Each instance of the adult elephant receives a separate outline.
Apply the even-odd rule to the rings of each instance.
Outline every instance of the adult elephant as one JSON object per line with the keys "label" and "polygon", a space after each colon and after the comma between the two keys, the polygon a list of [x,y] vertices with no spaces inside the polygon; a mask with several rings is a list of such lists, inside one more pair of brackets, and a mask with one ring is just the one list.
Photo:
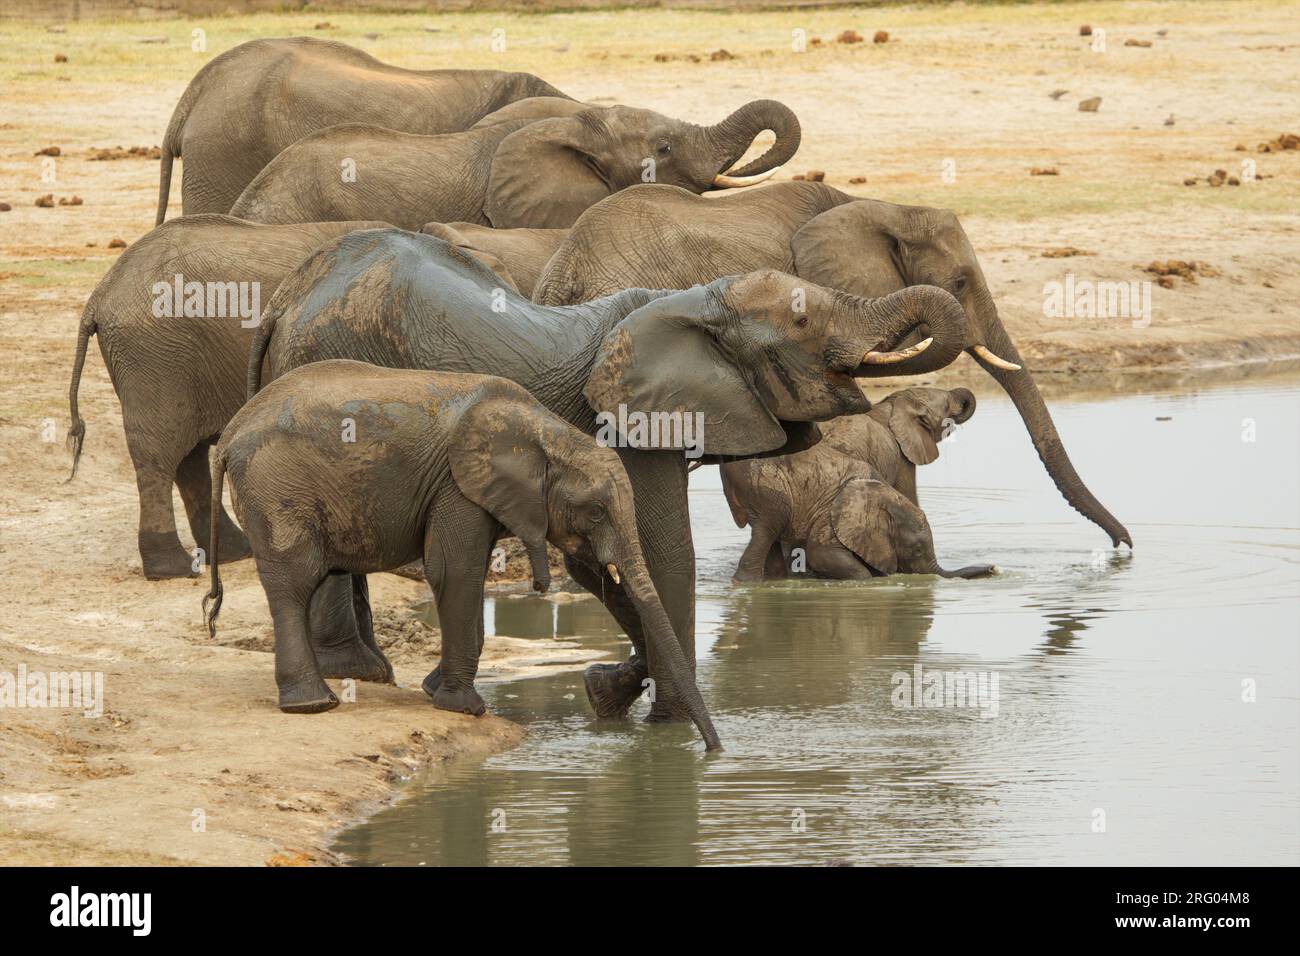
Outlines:
{"label": "adult elephant", "polygon": [[449,223],[428,223],[419,231],[437,237],[473,255],[488,266],[522,295],[531,298],[536,283],[549,260],[559,247],[568,233],[568,229],[498,229],[471,223],[453,222]]}
{"label": "adult elephant", "polygon": [[[323,247],[283,282],[267,310],[249,361],[249,391],[295,367],[330,358],[351,358],[382,366],[490,373],[514,380],[566,421],[591,434],[611,429],[632,484],[643,554],[688,662],[694,660],[694,559],[687,505],[687,457],[682,451],[713,461],[796,451],[816,441],[816,421],[870,409],[853,377],[885,375],[907,356],[895,347],[921,325],[933,332],[927,351],[951,362],[960,352],[966,316],[950,294],[919,286],[873,300],[827,290],[771,270],[725,278],[682,292],[631,289],[572,307],[542,307],[501,288],[500,278],[477,259],[434,237],[395,230],[373,230],[344,237]],[[622,714],[641,693],[648,673],[658,681],[651,719],[669,719],[677,715],[652,649],[648,660],[638,615],[602,570],[565,560],[572,577],[601,599],[634,643],[635,654],[624,664],[592,666],[585,677],[588,695],[600,716]],[[315,600],[335,610],[335,625],[312,633],[318,658],[347,661],[346,648],[366,643],[347,614],[355,608],[366,617],[357,579],[350,594],[318,593]],[[659,443],[650,448],[630,415],[700,415],[693,445],[682,429],[658,429]]]}
{"label": "adult elephant", "polygon": [[[566,115],[508,120],[462,132],[439,135],[412,134],[369,124],[343,124],[307,135],[280,153],[250,182],[229,210],[231,215],[258,222],[277,223],[356,219],[360,212],[415,231],[428,221],[464,221],[502,228],[560,228],[570,226],[587,208],[616,191],[647,181],[672,184],[698,193],[717,186],[748,185],[768,175],[796,153],[801,135],[798,120],[788,108],[770,99],[749,102],[715,125],[699,126],[646,110],[621,106],[591,107]],[[762,131],[772,129],[778,136],[767,151],[740,169],[728,172]]]}
{"label": "adult elephant", "polygon": [[182,193],[184,214],[227,212],[244,187],[284,148],[313,131],[344,123],[363,121],[410,132],[430,134],[465,130],[500,107],[528,97],[568,97],[532,74],[489,70],[410,70],[386,64],[360,50],[337,42],[295,37],[252,40],[223,53],[201,68],[187,87],[171,117],[163,141],[157,225],[165,220],[174,158],[184,158]]}
{"label": "adult elephant", "polygon": [[[1046,470],[1069,505],[1108,533],[1114,545],[1133,543],[1129,532],[1092,494],[1074,468],[1034,380],[1001,321],[973,249],[956,216],[947,210],[858,199],[819,183],[790,182],[707,200],[671,186],[645,185],[613,196],[585,214],[553,257],[535,290],[535,301],[544,304],[581,302],[627,286],[685,287],[723,275],[763,268],[787,270],[809,281],[860,296],[881,296],[910,285],[925,284],[945,289],[963,303],[974,337],[966,349],[1012,398]],[[924,355],[897,368],[902,375],[921,370],[928,359]]]}

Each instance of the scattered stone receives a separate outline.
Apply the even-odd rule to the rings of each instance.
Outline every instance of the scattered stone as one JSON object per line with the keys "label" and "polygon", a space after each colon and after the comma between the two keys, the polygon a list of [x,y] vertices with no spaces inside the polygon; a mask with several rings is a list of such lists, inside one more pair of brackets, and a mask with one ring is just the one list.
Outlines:
{"label": "scattered stone", "polygon": [[89,161],[111,161],[134,158],[147,159],[161,159],[160,146],[148,147],[138,146],[125,149],[119,146],[113,148],[93,149]]}
{"label": "scattered stone", "polygon": [[1030,176],[1058,176],[1060,171],[1055,167],[1033,167],[1030,171]]}
{"label": "scattered stone", "polygon": [[851,184],[863,184],[867,182],[866,177],[860,176],[850,177],[849,182]]}
{"label": "scattered stone", "polygon": [[125,241],[119,238],[113,238],[108,244],[108,248],[112,249],[117,248],[126,248],[127,244]]}
{"label": "scattered stone", "polygon": [[726,61],[736,59],[736,56],[725,49],[719,49],[710,54],[709,59],[714,62]]}
{"label": "scattered stone", "polygon": [[1152,46],[1152,41],[1134,39],[1130,38],[1125,41],[1124,46],[1129,47],[1137,47],[1148,48]]}
{"label": "scattered stone", "polygon": [[1092,27],[1089,25],[1082,25],[1079,29],[1079,35],[1084,36],[1092,36]]}
{"label": "scattered stone", "polygon": [[805,173],[797,174],[792,177],[795,181],[801,181],[820,182],[824,181],[825,173],[819,170],[810,170]]}
{"label": "scattered stone", "polygon": [[59,53],[54,56],[54,63],[68,63],[68,57],[64,53]]}
{"label": "scattered stone", "polygon": [[1097,112],[1102,100],[1102,97],[1092,97],[1081,101],[1078,105],[1078,110],[1084,112]]}
{"label": "scattered stone", "polygon": [[1240,182],[1239,178],[1235,176],[1228,176],[1227,182],[1229,186],[1239,186]]}
{"label": "scattered stone", "polygon": [[327,21],[323,21],[315,24],[314,29],[317,30],[332,30],[337,28],[333,24]]}
{"label": "scattered stone", "polygon": [[70,197],[60,197],[57,203],[61,206],[79,206],[83,204],[83,200],[78,196],[74,195]]}
{"label": "scattered stone", "polygon": [[12,207],[9,203],[4,202],[0,202],[0,212],[4,212],[11,211]]}
{"label": "scattered stone", "polygon": [[1234,148],[1235,151],[1242,152],[1247,151],[1247,147],[1244,144],[1238,143]]}
{"label": "scattered stone", "polygon": [[1095,255],[1095,253],[1084,251],[1072,246],[1050,248],[1043,251],[1042,257],[1047,258],[1066,258],[1078,256]]}
{"label": "scattered stone", "polygon": [[1049,97],[1054,100],[1059,100],[1062,96],[1068,92],[1068,89],[1058,89],[1049,94]]}
{"label": "scattered stone", "polygon": [[850,29],[842,32],[836,37],[836,42],[843,44],[853,44],[863,42],[863,37],[855,31]]}
{"label": "scattered stone", "polygon": [[882,30],[877,30],[873,36],[873,43],[878,44],[882,44],[888,42],[890,37],[889,32]]}
{"label": "scattered stone", "polygon": [[1194,186],[1199,180],[1195,177],[1189,177],[1184,179],[1183,184],[1186,186]]}
{"label": "scattered stone", "polygon": [[1274,152],[1288,150],[1294,150],[1300,147],[1300,136],[1293,134],[1283,134],[1273,140],[1265,143],[1259,144],[1258,151],[1262,153]]}
{"label": "scattered stone", "polygon": [[1164,122],[1164,126],[1175,126],[1175,116],[1171,113]]}
{"label": "scattered stone", "polygon": [[37,198],[35,201],[35,206],[41,208],[51,208],[55,205],[53,194],[51,193]]}
{"label": "scattered stone", "polygon": [[38,151],[33,155],[40,156],[51,156],[56,157],[61,155],[61,149],[57,146],[48,146]]}
{"label": "scattered stone", "polygon": [[1213,187],[1217,187],[1221,186],[1226,182],[1228,175],[1226,171],[1222,169],[1216,169],[1212,175],[1207,178],[1207,182]]}
{"label": "scattered stone", "polygon": [[814,47],[823,45],[823,39],[819,37],[812,37],[809,41],[809,45]]}

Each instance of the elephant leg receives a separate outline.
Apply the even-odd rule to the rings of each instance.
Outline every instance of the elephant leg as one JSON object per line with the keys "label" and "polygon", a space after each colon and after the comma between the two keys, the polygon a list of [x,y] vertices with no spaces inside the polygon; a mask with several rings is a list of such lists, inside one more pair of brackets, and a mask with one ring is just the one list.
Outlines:
{"label": "elephant leg", "polygon": [[287,713],[317,713],[337,707],[339,701],[322,678],[310,641],[308,605],[313,592],[319,590],[316,580],[307,579],[300,569],[260,560],[258,570],[270,606],[275,636],[275,673],[281,710]]}
{"label": "elephant leg", "polygon": [[569,573],[581,586],[600,596],[606,608],[629,637],[633,646],[633,654],[627,661],[615,664],[591,664],[584,673],[584,682],[588,699],[597,716],[603,718],[624,717],[631,706],[646,689],[644,683],[649,673],[646,662],[645,639],[639,614],[622,587],[614,584],[612,579],[566,556],[565,563]]}
{"label": "elephant leg", "polygon": [[791,573],[785,552],[781,543],[778,539],[772,545],[767,554],[764,566],[764,580],[778,580],[790,577]]}
{"label": "elephant leg", "polygon": [[135,470],[139,500],[138,546],[144,575],[149,580],[198,576],[193,557],[182,547],[176,529],[172,492],[178,462],[163,462],[164,456],[146,445],[147,439],[135,433],[128,425],[128,447]]}
{"label": "elephant leg", "polygon": [[322,675],[331,678],[350,678],[383,683],[391,681],[391,667],[382,656],[376,654],[362,642],[354,609],[354,591],[352,575],[342,572],[334,572],[326,575],[311,597],[309,604],[309,639]]}
{"label": "elephant leg", "polygon": [[809,570],[819,577],[840,580],[870,580],[873,576],[869,567],[865,564],[851,551],[843,547],[832,545],[818,545],[808,544],[806,550]]}
{"label": "elephant leg", "polygon": [[395,677],[391,664],[379,646],[374,634],[373,619],[368,587],[368,577],[363,574],[353,574],[352,579],[352,589],[353,611],[360,641],[384,663],[387,674],[384,683],[395,683]]}
{"label": "elephant leg", "polygon": [[751,538],[743,553],[733,576],[733,583],[753,583],[763,581],[766,576],[767,566],[773,546],[779,547],[777,529],[760,522],[751,526]]}
{"label": "elephant leg", "polygon": [[[211,480],[208,453],[210,446],[209,442],[201,442],[183,458],[176,472],[176,483],[186,510],[190,528],[197,546],[206,550],[210,536],[211,510]],[[235,524],[222,506],[220,520],[220,563],[225,563],[249,557],[252,552],[247,538],[239,527]]]}
{"label": "elephant leg", "polygon": [[[428,583],[436,598],[442,638],[440,663],[422,685],[431,695],[434,706],[444,710],[480,716],[487,707],[473,686],[484,637],[483,607],[484,585],[496,533],[496,522],[469,501],[449,499],[435,503],[425,535],[425,569]],[[454,540],[439,535],[435,529],[456,528]]]}

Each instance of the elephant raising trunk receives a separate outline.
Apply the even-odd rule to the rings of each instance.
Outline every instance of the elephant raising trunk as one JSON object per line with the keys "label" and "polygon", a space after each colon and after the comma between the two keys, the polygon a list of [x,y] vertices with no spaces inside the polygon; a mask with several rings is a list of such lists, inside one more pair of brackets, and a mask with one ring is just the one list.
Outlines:
{"label": "elephant raising trunk", "polygon": [[859,297],[848,293],[839,293],[854,313],[863,317],[869,327],[882,329],[886,342],[895,343],[888,352],[873,351],[865,354],[853,374],[857,377],[878,377],[920,374],[944,368],[957,358],[964,349],[970,347],[964,314],[959,304],[950,294],[935,286],[917,285],[876,298]]}
{"label": "elephant raising trunk", "polygon": [[[724,188],[750,185],[766,179],[795,155],[802,139],[799,121],[791,110],[779,102],[770,100],[757,100],[748,103],[714,126],[706,128],[706,136],[712,143],[719,161],[718,168],[725,171],[715,177],[713,185]],[[746,151],[760,132],[771,129],[776,135],[776,142],[759,157],[737,169],[729,169]]]}
{"label": "elephant raising trunk", "polygon": [[1099,502],[1077,473],[1059,436],[1049,411],[1032,376],[1001,322],[996,319],[996,308],[987,290],[983,290],[976,312],[993,314],[994,321],[981,323],[989,350],[1019,368],[1009,369],[991,361],[974,348],[970,354],[988,374],[993,377],[1011,398],[1027,429],[1041,462],[1064,498],[1079,513],[1102,528],[1111,538],[1113,547],[1123,543],[1133,548],[1132,538],[1126,528]]}

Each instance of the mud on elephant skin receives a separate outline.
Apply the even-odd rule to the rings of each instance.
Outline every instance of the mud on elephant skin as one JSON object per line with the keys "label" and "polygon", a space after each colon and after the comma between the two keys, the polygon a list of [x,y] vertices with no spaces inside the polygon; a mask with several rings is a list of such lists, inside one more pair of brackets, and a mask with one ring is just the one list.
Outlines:
{"label": "mud on elephant skin", "polygon": [[[314,223],[283,226],[257,225],[222,215],[184,216],[156,228],[126,250],[92,292],[81,318],[69,396],[74,477],[84,444],[85,424],[78,409],[78,391],[89,339],[95,336],[121,406],[127,446],[135,472],[139,498],[138,546],[144,575],[150,579],[197,576],[196,562],[183,548],[177,533],[171,487],[178,486],[195,543],[206,542],[210,499],[208,449],[244,401],[248,354],[259,315],[281,281],[323,242],[354,229],[385,225],[377,222]],[[223,526],[223,561],[248,556],[246,537],[219,508]]]}
{"label": "mud on elephant skin", "polygon": [[[592,107],[571,114],[566,100],[549,100],[567,115],[496,122],[460,133],[423,136],[369,124],[340,125],[309,134],[280,153],[251,181],[230,208],[230,214],[262,223],[372,218],[415,231],[428,222],[462,221],[502,228],[561,228],[570,226],[585,209],[611,194],[651,178],[699,193],[717,186],[740,185],[771,173],[797,151],[800,135],[798,120],[788,108],[770,99],[750,102],[716,125],[699,126],[646,110],[622,106]],[[777,132],[776,143],[741,171],[727,172],[766,128]]]}
{"label": "mud on elephant skin", "polygon": [[[282,711],[311,714],[338,706],[338,700],[325,683],[310,638],[310,599],[333,575],[378,573],[420,559],[437,602],[443,639],[432,703],[441,709],[480,715],[486,708],[473,686],[484,638],[483,589],[493,547],[500,536],[514,534],[524,543],[532,564],[535,590],[549,588],[548,541],[576,563],[608,575],[636,610],[650,646],[664,663],[673,688],[711,750],[720,748],[718,737],[648,572],[637,535],[631,484],[616,453],[556,417],[517,384],[492,376],[386,369],[351,361],[329,361],[290,371],[259,393],[231,420],[213,458],[213,502],[219,502],[224,475],[229,475],[236,512],[247,530],[275,625],[275,671]],[[369,643],[356,646],[358,677],[391,681],[391,672],[371,633]],[[212,561],[208,624],[214,630],[222,599],[218,560]],[[221,524],[212,521],[209,545],[218,554]],[[355,440],[342,440],[340,422],[354,423]]]}
{"label": "mud on elephant skin", "polygon": [[[910,288],[875,301],[833,292],[771,270],[721,279],[687,291],[631,289],[581,305],[546,308],[501,288],[501,279],[477,259],[437,238],[396,230],[354,233],[322,248],[281,286],[268,308],[248,363],[250,394],[290,369],[329,358],[351,358],[382,366],[484,372],[513,379],[564,420],[590,434],[597,432],[597,412],[616,416],[619,409],[702,414],[703,455],[714,460],[794,451],[816,441],[815,422],[870,409],[853,376],[888,375],[894,346],[922,325],[934,331],[935,345],[966,319],[955,299],[938,289]],[[686,498],[687,459],[681,447],[618,448],[634,490],[638,531],[646,561],[688,663],[694,661],[694,556]],[[647,648],[636,611],[606,576],[570,562],[569,570],[580,584],[600,597],[633,643],[634,656],[623,664],[588,671],[588,695],[602,717],[626,712],[650,674],[659,681],[650,719],[672,719],[678,714],[653,647]],[[355,626],[342,620],[324,639],[354,641]]]}
{"label": "mud on elephant skin", "polygon": [[[1133,543],[1129,532],[1095,497],[1075,470],[1032,375],[1004,327],[973,248],[956,216],[948,210],[859,199],[819,183],[787,182],[706,199],[664,184],[641,185],[621,192],[592,207],[578,221],[539,279],[533,297],[544,305],[581,302],[627,286],[684,287],[722,275],[767,268],[781,269],[820,285],[867,297],[881,296],[907,286],[926,284],[945,289],[961,302],[968,320],[961,346],[1012,398],[1046,471],[1068,504],[1107,533],[1114,545]],[[914,374],[933,370],[934,351],[898,365],[897,374]]]}
{"label": "mud on elephant skin", "polygon": [[532,74],[489,70],[410,70],[383,63],[359,49],[336,42],[303,37],[255,39],[223,52],[200,69],[181,96],[163,136],[157,225],[165,219],[174,158],[183,158],[182,206],[185,214],[226,213],[247,184],[284,149],[311,132],[344,123],[365,122],[392,129],[425,135],[463,131],[499,108],[526,98],[566,99],[564,94]]}
{"label": "mud on elephant skin", "polygon": [[490,268],[513,289],[526,297],[531,298],[534,286],[549,260],[568,234],[568,228],[546,229],[517,228],[501,229],[465,222],[439,223],[425,223],[420,232],[442,239],[473,255]]}

